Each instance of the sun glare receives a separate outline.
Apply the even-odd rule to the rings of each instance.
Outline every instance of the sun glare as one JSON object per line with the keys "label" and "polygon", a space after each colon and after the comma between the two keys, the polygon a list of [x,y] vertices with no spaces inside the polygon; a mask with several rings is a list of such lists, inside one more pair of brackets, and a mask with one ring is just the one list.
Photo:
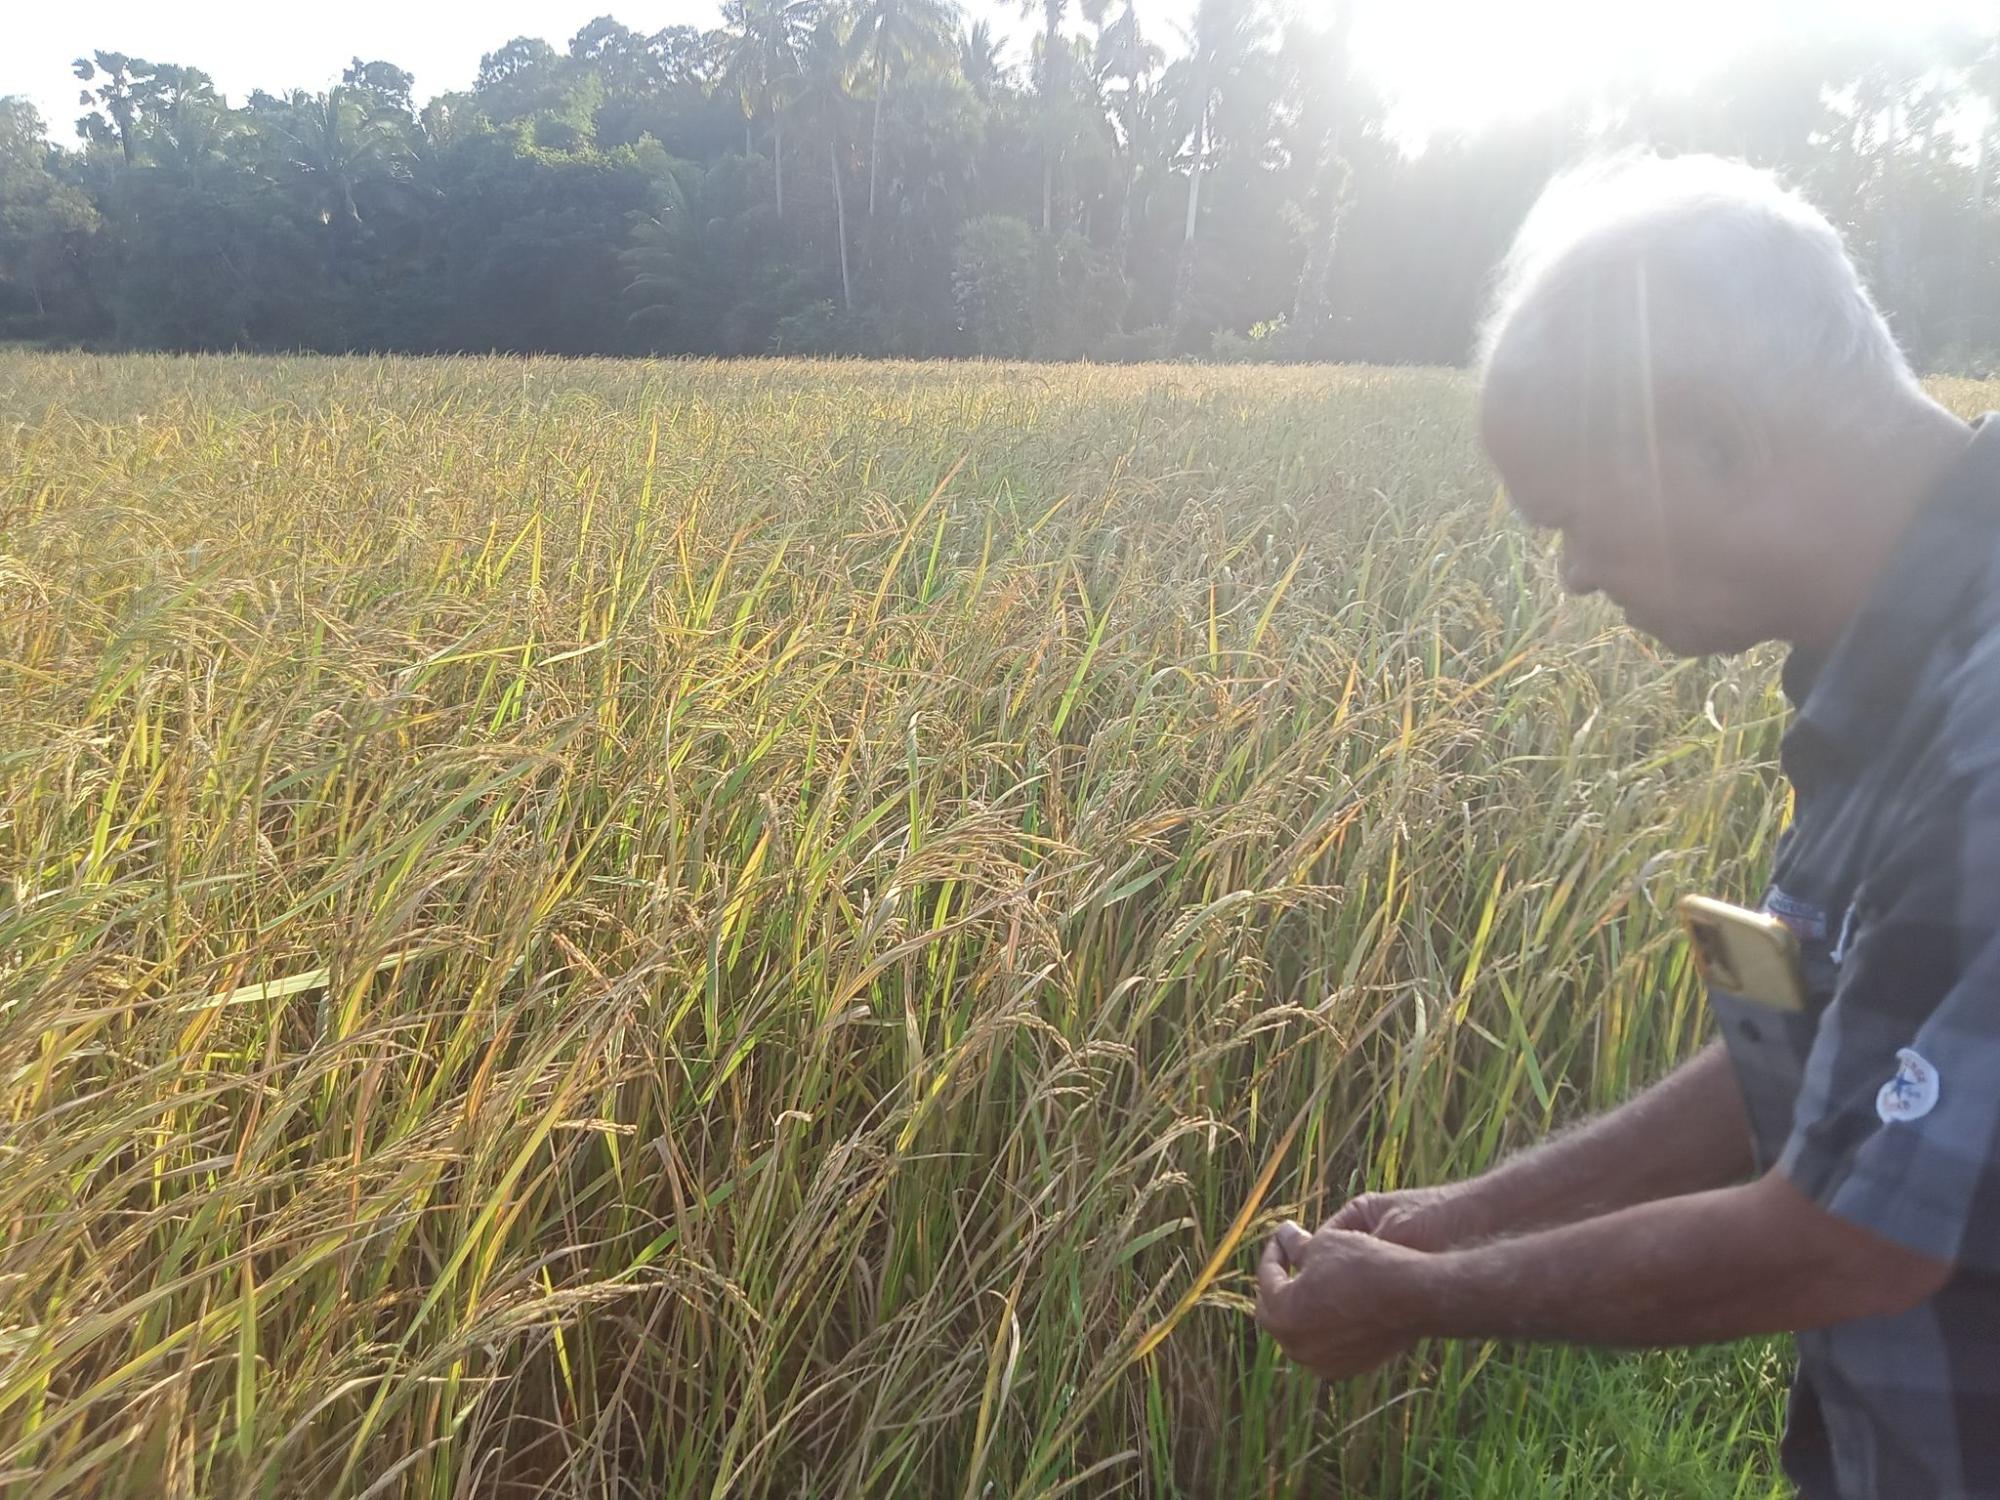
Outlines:
{"label": "sun glare", "polygon": [[1542,0],[1500,7],[1483,0],[1361,0],[1356,15],[1354,44],[1359,61],[1393,99],[1400,131],[1416,136],[1474,128],[1494,120],[1533,113],[1560,99],[1640,79],[1669,88],[1685,87],[1734,56],[1819,34],[1918,35],[1942,27],[1990,22],[1990,0],[1683,0],[1674,6],[1638,5],[1619,0]]}

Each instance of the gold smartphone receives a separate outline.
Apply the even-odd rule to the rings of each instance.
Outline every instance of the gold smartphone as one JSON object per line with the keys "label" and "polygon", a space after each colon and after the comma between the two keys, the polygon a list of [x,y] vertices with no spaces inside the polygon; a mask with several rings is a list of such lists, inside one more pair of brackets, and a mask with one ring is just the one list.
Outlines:
{"label": "gold smartphone", "polygon": [[1789,1012],[1804,1011],[1807,1000],[1797,937],[1788,926],[1774,917],[1701,896],[1684,896],[1677,902],[1677,911],[1689,935],[1697,968],[1704,982],[1738,997]]}

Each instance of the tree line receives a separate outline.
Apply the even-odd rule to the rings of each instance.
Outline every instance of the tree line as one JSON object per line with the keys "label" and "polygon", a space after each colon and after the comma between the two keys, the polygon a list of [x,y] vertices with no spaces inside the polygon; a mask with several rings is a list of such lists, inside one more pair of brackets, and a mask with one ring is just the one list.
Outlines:
{"label": "tree line", "polygon": [[1898,44],[1830,37],[1740,59],[1679,95],[1620,78],[1502,125],[1405,149],[1390,131],[1388,105],[1352,63],[1346,2],[1283,15],[1263,0],[1200,0],[1189,29],[1158,34],[1141,0],[1021,0],[1035,35],[1025,68],[1010,67],[1001,38],[947,0],[724,0],[719,26],[642,33],[602,16],[560,47],[520,37],[485,55],[472,88],[418,102],[412,75],[389,61],[355,59],[335,88],[225,100],[202,70],[103,50],[78,61],[77,145],[60,147],[26,100],[0,99],[0,336],[123,348],[1154,358],[1171,356],[1453,362],[1464,357],[1492,265],[1549,174],[1586,151],[1626,143],[1717,151],[1783,170],[1842,224],[1907,346],[1927,366],[1982,366],[2000,343],[2000,41],[1952,30]]}

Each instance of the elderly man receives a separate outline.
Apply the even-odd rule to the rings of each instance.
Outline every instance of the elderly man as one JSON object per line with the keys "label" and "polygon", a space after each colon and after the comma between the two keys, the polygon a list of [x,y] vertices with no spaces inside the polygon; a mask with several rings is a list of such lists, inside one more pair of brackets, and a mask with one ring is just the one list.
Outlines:
{"label": "elderly man", "polygon": [[1771,639],[1791,644],[1784,684],[1798,711],[1783,748],[1797,807],[1761,905],[1798,936],[1806,1008],[1794,1013],[1715,996],[1723,1040],[1617,1111],[1467,1182],[1356,1198],[1314,1233],[1282,1224],[1259,1264],[1259,1319],[1292,1358],[1329,1380],[1361,1373],[1426,1337],[1536,1340],[1623,1347],[1685,1345],[1794,1331],[1800,1356],[1783,1459],[1808,1497],[2000,1497],[2000,420],[1970,429],[1921,390],[1826,219],[1761,173],[1710,158],[1621,158],[1552,185],[1512,250],[1483,350],[1482,435],[1524,517],[1561,535],[1565,585],[1610,596],[1637,626],[1680,654],[1736,653]]}

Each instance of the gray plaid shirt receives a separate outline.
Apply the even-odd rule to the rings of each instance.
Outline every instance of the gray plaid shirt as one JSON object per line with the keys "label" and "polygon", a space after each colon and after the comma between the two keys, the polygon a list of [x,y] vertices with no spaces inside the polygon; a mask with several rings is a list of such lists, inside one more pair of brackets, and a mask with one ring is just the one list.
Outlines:
{"label": "gray plaid shirt", "polygon": [[1783,839],[1764,907],[1800,936],[1810,996],[1807,1012],[1793,1017],[1719,992],[1711,995],[1750,1110],[1759,1156],[1832,1213],[1958,1268],[1945,1291],[1912,1312],[1799,1335],[1800,1362],[1784,1446],[1785,1468],[1810,1500],[2000,1500],[2000,420],[1983,420],[1968,453],[1918,518],[1870,602],[1823,662],[1796,653],[1785,669],[1787,691],[1800,708],[1784,744],[1784,767],[1797,793],[1796,818]]}

